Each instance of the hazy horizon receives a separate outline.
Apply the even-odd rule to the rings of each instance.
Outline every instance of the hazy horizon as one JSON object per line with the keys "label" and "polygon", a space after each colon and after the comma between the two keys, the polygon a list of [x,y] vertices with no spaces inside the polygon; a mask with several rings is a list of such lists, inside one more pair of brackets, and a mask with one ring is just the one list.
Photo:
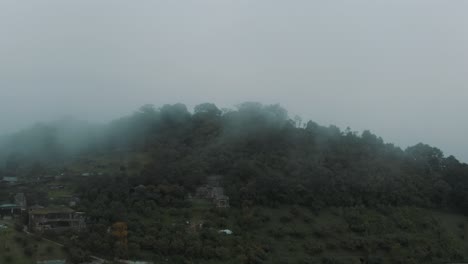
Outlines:
{"label": "hazy horizon", "polygon": [[281,104],[292,116],[297,115],[325,126],[332,124],[344,129],[349,126],[354,132],[368,129],[385,140],[404,148],[422,142],[440,148],[446,156],[453,155],[468,163],[467,125],[464,121],[467,110],[468,84],[468,18],[466,14],[468,2],[427,0],[365,1],[252,1],[143,1],[135,2],[106,0],[67,2],[56,0],[35,2],[6,0],[0,4],[0,134],[13,132],[39,121],[50,121],[66,116],[94,122],[105,122],[131,113],[144,104],[160,105],[181,102],[192,108],[199,103],[212,102],[221,108],[231,108],[244,101],[256,101],[266,104]]}

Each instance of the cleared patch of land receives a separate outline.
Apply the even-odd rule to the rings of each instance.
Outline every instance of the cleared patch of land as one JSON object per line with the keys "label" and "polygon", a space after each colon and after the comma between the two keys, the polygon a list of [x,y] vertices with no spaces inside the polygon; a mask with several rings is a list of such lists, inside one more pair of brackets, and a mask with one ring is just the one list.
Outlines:
{"label": "cleared patch of land", "polygon": [[63,251],[63,248],[54,243],[44,240],[38,236],[31,235],[15,230],[13,222],[0,220],[0,225],[4,225],[8,228],[0,230],[0,263],[10,264],[30,264],[35,263],[40,260],[47,260],[66,259],[66,255]]}

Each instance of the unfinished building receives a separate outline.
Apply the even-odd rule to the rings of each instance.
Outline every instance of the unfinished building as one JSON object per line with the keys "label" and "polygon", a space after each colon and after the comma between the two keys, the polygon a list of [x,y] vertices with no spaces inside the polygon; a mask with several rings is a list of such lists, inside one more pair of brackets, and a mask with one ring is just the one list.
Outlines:
{"label": "unfinished building", "polygon": [[35,207],[29,211],[29,226],[30,230],[38,232],[48,231],[61,232],[70,230],[77,231],[82,231],[85,227],[85,217],[83,212],[77,212],[72,209],[65,207]]}

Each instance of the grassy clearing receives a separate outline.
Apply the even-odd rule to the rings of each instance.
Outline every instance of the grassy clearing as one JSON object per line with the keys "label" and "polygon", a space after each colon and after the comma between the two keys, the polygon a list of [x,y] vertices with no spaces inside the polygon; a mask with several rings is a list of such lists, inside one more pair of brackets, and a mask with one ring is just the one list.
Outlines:
{"label": "grassy clearing", "polygon": [[61,247],[51,242],[46,241],[34,236],[25,234],[25,233],[16,231],[13,227],[13,223],[6,221],[0,221],[0,224],[4,224],[8,226],[7,232],[2,232],[0,236],[0,263],[10,264],[28,264],[35,263],[39,260],[44,260],[65,259],[66,255]]}

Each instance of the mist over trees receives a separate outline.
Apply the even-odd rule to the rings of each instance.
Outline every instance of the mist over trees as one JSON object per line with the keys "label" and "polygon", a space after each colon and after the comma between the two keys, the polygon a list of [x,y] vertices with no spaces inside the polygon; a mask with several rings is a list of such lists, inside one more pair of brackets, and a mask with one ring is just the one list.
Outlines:
{"label": "mist over trees", "polygon": [[396,146],[386,143],[379,137],[368,131],[359,134],[348,129],[343,131],[335,126],[325,127],[310,121],[303,124],[298,118],[292,119],[288,116],[287,111],[278,105],[264,105],[253,102],[246,102],[233,109],[220,109],[213,104],[207,103],[196,106],[192,114],[184,104],[165,105],[158,108],[151,105],[145,105],[131,115],[113,121],[105,125],[95,125],[75,120],[62,120],[47,124],[38,124],[26,130],[2,138],[0,151],[2,160],[1,175],[24,176],[26,170],[33,174],[51,167],[60,167],[83,155],[96,154],[112,156],[128,152],[146,153],[151,161],[146,163],[127,179],[129,184],[167,184],[180,187],[187,191],[192,191],[210,175],[223,175],[223,183],[232,205],[238,207],[256,204],[274,207],[283,204],[295,204],[317,209],[327,206],[392,206],[409,205],[464,210],[468,209],[468,165],[461,163],[453,156],[445,157],[439,149],[421,143],[403,150]]}

